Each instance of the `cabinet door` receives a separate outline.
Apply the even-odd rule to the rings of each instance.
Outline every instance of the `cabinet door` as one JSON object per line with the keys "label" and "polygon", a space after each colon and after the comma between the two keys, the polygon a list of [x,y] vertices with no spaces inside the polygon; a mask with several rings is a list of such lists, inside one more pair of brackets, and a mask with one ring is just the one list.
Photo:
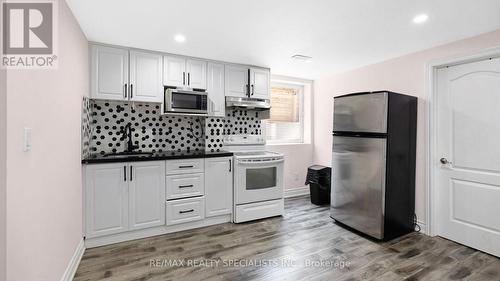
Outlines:
{"label": "cabinet door", "polygon": [[191,88],[202,89],[206,89],[207,87],[206,79],[207,67],[207,62],[202,60],[188,59],[186,62],[186,68],[187,76],[186,85]]}
{"label": "cabinet door", "polygon": [[157,54],[144,52],[130,51],[130,91],[129,95],[131,101],[156,102],[161,102],[162,100],[163,89],[162,80],[162,56]]}
{"label": "cabinet door", "polygon": [[262,69],[252,68],[250,72],[251,89],[250,94],[252,98],[270,99],[270,71],[267,69]]}
{"label": "cabinet door", "polygon": [[164,77],[163,80],[163,84],[167,86],[171,86],[182,87],[187,84],[186,83],[187,76],[186,78],[186,62],[185,58],[172,56],[164,56],[163,61],[164,70],[163,73]]}
{"label": "cabinet door", "polygon": [[247,97],[248,73],[248,68],[239,66],[227,65],[225,67],[225,96],[242,97]]}
{"label": "cabinet door", "polygon": [[86,183],[85,188],[85,232],[87,238],[95,237],[123,232],[128,230],[128,183],[126,177],[126,164],[120,163],[106,164],[86,165],[85,170]]}
{"label": "cabinet door", "polygon": [[206,217],[230,214],[232,213],[233,199],[233,174],[232,157],[222,157],[218,158],[205,158],[205,199]]}
{"label": "cabinet door", "polygon": [[224,82],[224,65],[215,63],[208,63],[208,70],[207,89],[208,95],[210,102],[210,109],[209,114],[212,116],[225,117],[225,105]]}
{"label": "cabinet door", "polygon": [[165,161],[152,161],[150,162],[135,162],[129,164],[129,193],[130,191],[129,202],[130,206],[129,211],[129,218],[130,230],[133,230],[164,225],[165,223]]}
{"label": "cabinet door", "polygon": [[127,100],[128,96],[127,92],[129,76],[128,67],[129,57],[128,50],[119,48],[115,48],[95,45],[91,45],[91,90],[90,94],[91,98],[113,100]]}

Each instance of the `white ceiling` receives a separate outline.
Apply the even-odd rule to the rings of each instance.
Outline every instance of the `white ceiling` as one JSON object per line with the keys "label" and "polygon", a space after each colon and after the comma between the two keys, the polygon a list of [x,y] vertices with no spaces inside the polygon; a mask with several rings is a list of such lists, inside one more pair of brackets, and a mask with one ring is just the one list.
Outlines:
{"label": "white ceiling", "polygon": [[[313,79],[355,68],[500,28],[500,0],[281,0],[81,0],[67,0],[88,39],[94,41],[205,58],[270,67],[273,73]],[[415,25],[411,19],[419,13],[428,13],[429,21],[422,25]],[[301,54],[314,57],[310,64],[290,59],[293,54]],[[177,32],[186,35],[186,43],[177,43],[172,39]]]}

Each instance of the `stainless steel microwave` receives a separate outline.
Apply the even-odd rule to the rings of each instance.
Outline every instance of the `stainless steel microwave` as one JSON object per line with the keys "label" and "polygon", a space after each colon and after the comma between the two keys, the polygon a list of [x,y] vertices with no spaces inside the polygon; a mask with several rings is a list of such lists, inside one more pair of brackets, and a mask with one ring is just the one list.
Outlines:
{"label": "stainless steel microwave", "polygon": [[166,89],[164,97],[164,107],[165,113],[180,113],[189,114],[208,115],[208,97],[206,92],[194,91],[178,89]]}

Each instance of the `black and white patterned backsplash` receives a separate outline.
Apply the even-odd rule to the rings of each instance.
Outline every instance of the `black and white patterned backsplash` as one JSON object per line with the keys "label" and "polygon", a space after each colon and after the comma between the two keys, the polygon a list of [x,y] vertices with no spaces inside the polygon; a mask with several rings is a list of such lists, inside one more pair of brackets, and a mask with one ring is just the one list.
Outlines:
{"label": "black and white patterned backsplash", "polygon": [[83,158],[87,158],[91,154],[90,150],[91,128],[91,112],[90,99],[87,97],[83,97],[82,104],[82,141],[81,145],[82,149],[82,156]]}
{"label": "black and white patterned backsplash", "polygon": [[240,109],[226,109],[226,117],[208,117],[206,120],[206,151],[218,151],[222,149],[224,135],[241,134],[245,134],[258,135],[262,134],[261,125],[261,120],[259,115],[259,111]]}
{"label": "black and white patterned backsplash", "polygon": [[139,146],[139,151],[179,151],[183,150],[196,151],[200,151],[204,150],[204,122],[203,118],[187,116],[172,116],[160,115],[160,104],[139,103],[133,104],[125,102],[119,102],[91,100],[92,120],[91,124],[92,130],[92,135],[90,145],[90,149],[91,153],[98,153],[102,154],[122,151],[126,149],[126,140],[122,139],[124,127],[130,122],[134,144]]}
{"label": "black and white patterned backsplash", "polygon": [[84,97],[82,115],[82,157],[87,157],[91,154],[101,154],[119,152],[126,149],[126,139],[122,139],[124,127],[131,122],[132,135],[135,145],[140,145],[138,150],[155,152],[160,151],[181,151],[185,150],[192,151],[218,151],[222,149],[224,135],[233,134],[261,134],[261,122],[258,111],[239,109],[226,109],[226,117],[202,117],[161,115],[160,105],[151,103],[137,103],[133,104],[128,102],[95,100],[89,100]]}

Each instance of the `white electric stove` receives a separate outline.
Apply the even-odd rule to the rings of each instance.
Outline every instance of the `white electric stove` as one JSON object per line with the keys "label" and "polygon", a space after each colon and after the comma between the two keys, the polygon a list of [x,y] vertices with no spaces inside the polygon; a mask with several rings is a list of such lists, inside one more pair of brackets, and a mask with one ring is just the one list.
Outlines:
{"label": "white electric stove", "polygon": [[283,215],[284,211],[283,188],[283,175],[284,155],[266,150],[265,141],[264,137],[259,135],[229,135],[224,138],[224,149],[234,153],[234,222],[237,223],[269,217]]}

